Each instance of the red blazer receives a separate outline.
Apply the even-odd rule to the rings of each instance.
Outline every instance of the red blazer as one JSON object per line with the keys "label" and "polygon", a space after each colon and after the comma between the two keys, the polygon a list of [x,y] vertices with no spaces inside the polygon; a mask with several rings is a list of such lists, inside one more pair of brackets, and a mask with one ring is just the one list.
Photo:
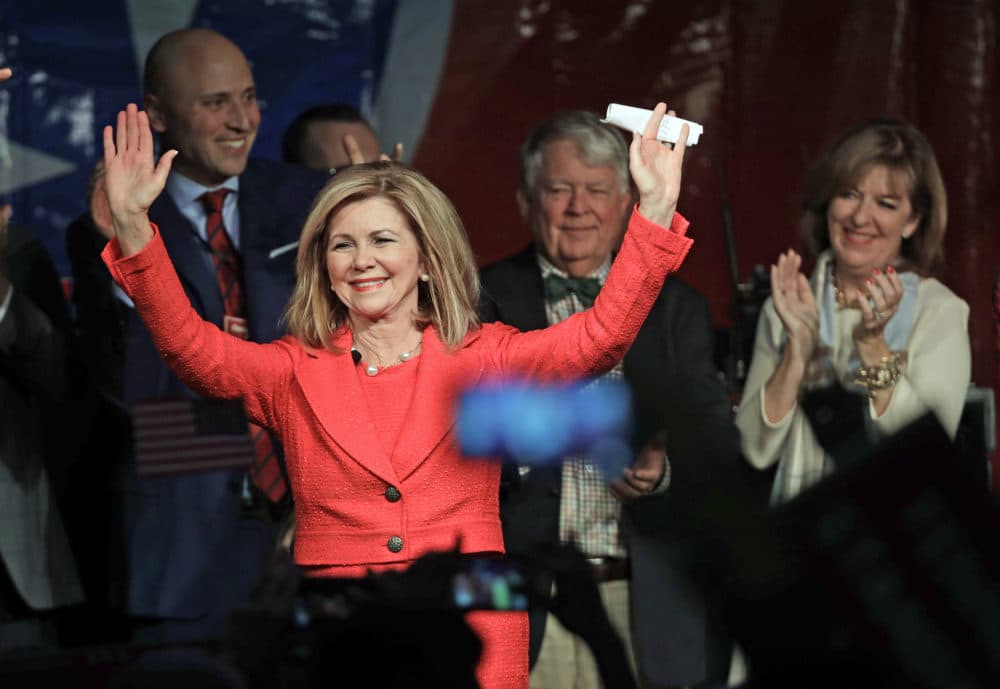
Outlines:
{"label": "red blazer", "polygon": [[[123,259],[116,241],[109,244],[103,256],[116,281],[132,299],[169,366],[188,386],[208,397],[244,400],[250,419],[277,432],[283,444],[295,503],[297,525],[295,560],[301,565],[339,576],[363,575],[368,567],[400,566],[429,551],[453,548],[458,543],[463,552],[504,552],[498,512],[499,463],[469,460],[460,454],[453,431],[456,395],[485,377],[514,376],[553,381],[599,375],[622,359],[658,295],[665,276],[679,267],[693,242],[684,235],[689,223],[676,214],[669,232],[635,214],[606,283],[593,308],[545,330],[522,333],[504,324],[488,324],[470,333],[456,351],[448,352],[431,326],[424,333],[413,404],[391,461],[374,432],[350,350],[350,332],[340,332],[335,341],[342,353],[307,347],[291,336],[264,345],[233,338],[203,320],[192,309],[171,266],[159,233],[141,253]],[[396,488],[402,497],[390,502],[388,488]]]}

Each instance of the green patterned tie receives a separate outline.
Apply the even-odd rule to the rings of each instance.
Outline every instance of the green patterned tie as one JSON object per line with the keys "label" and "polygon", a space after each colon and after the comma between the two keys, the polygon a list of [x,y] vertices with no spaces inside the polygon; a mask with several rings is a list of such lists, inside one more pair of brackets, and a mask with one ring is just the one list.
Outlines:
{"label": "green patterned tie", "polygon": [[585,278],[563,277],[551,272],[545,279],[545,293],[547,301],[559,301],[574,293],[585,307],[591,307],[601,288],[598,278]]}

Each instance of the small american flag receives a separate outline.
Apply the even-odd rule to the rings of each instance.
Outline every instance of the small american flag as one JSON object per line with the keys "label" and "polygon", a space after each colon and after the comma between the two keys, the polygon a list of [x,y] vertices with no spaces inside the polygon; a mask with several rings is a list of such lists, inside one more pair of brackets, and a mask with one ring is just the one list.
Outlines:
{"label": "small american flag", "polygon": [[246,469],[253,463],[254,447],[247,430],[247,420],[240,403],[195,399],[170,399],[138,402],[133,408],[133,426],[137,475],[145,477],[161,476],[228,469]]}

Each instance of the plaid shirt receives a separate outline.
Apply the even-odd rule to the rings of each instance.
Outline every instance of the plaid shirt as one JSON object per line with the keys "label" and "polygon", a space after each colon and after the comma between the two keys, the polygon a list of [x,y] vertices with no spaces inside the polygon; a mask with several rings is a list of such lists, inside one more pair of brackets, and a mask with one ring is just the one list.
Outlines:
{"label": "plaid shirt", "polygon": [[[560,523],[560,541],[574,542],[587,557],[604,557],[625,558],[627,553],[619,525],[621,514],[620,503],[611,493],[608,487],[608,479],[600,469],[590,463],[585,456],[564,457],[561,484]],[[586,308],[573,293],[564,298],[553,302],[546,301],[546,315],[551,326]],[[623,380],[622,361],[592,384],[597,386],[603,382]],[[538,260],[543,279],[552,274],[568,276],[539,254]],[[612,263],[610,256],[597,270],[586,277],[596,278],[603,287]]]}

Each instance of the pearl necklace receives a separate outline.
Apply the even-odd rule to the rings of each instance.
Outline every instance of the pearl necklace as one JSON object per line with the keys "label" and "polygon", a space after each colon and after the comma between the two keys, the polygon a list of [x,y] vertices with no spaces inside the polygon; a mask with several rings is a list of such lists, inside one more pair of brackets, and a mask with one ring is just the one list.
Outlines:
{"label": "pearl necklace", "polygon": [[[393,363],[386,365],[378,366],[374,364],[368,364],[365,369],[367,376],[376,376],[379,372],[383,370],[399,364],[405,363],[411,359],[419,350],[422,343],[422,332],[417,342],[414,347],[407,351],[401,352]],[[360,362],[361,353],[353,343],[351,348],[352,352],[358,352],[358,359]]]}

